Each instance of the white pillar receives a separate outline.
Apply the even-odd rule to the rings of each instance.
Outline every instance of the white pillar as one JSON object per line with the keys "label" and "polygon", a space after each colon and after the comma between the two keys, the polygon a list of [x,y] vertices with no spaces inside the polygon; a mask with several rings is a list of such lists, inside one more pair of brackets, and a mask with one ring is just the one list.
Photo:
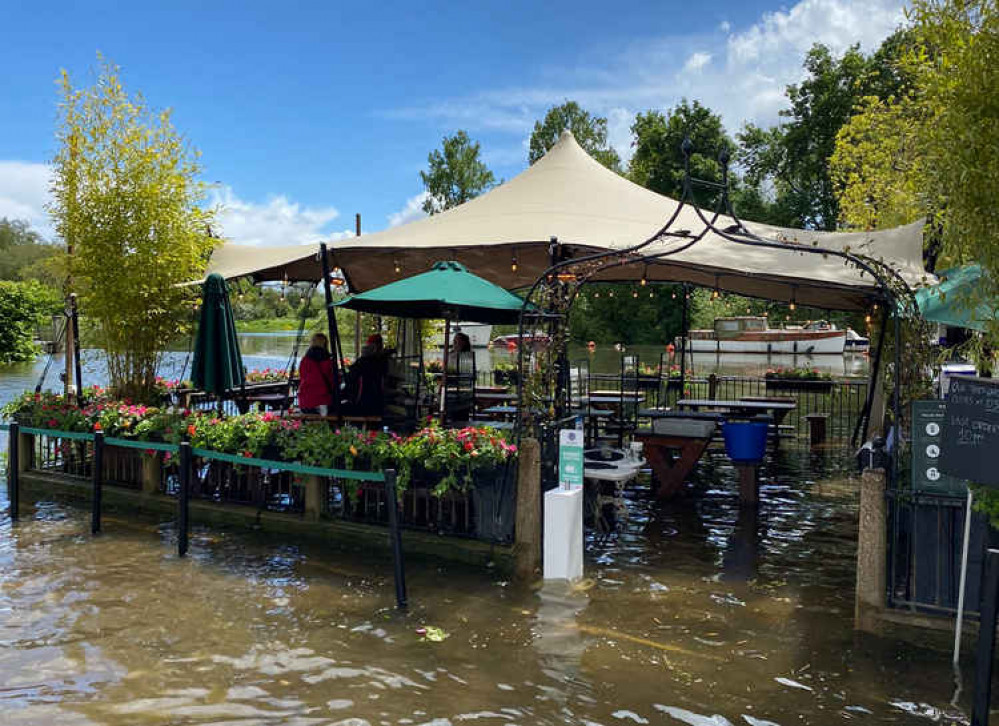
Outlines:
{"label": "white pillar", "polygon": [[546,580],[554,579],[577,580],[583,576],[583,492],[582,487],[570,490],[556,489],[546,492],[544,499],[543,573]]}

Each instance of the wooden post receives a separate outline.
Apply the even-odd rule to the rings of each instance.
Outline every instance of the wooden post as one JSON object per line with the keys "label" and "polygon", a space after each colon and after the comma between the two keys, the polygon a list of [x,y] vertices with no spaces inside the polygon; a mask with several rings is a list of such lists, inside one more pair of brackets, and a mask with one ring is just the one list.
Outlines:
{"label": "wooden post", "polygon": [[19,509],[19,478],[20,474],[19,447],[19,425],[15,422],[10,425],[8,433],[7,490],[8,488],[10,517],[12,522],[17,522]]}
{"label": "wooden post", "polygon": [[145,494],[156,494],[161,491],[162,479],[162,465],[159,453],[151,454],[142,454],[142,492]]}
{"label": "wooden post", "polygon": [[385,471],[385,484],[386,502],[393,560],[394,579],[397,607],[404,610],[407,606],[407,600],[403,554],[400,528],[398,522],[397,479],[395,470],[391,469]]}
{"label": "wooden post", "polygon": [[999,607],[999,550],[989,548],[987,552],[981,588],[980,623],[976,658],[972,717],[971,726],[988,726],[990,706],[993,664],[996,635],[997,611]]}
{"label": "wooden post", "polygon": [[308,475],[303,478],[303,485],[305,489],[304,510],[305,519],[312,521],[318,521],[323,510],[323,497],[325,486],[325,480],[317,476],[312,475]]}
{"label": "wooden post", "polygon": [[738,463],[736,467],[739,477],[740,506],[756,506],[759,501],[759,488],[758,465],[754,464]]}
{"label": "wooden post", "polygon": [[708,377],[708,400],[715,400],[716,398],[718,383],[718,377],[715,373],[711,373]]}
{"label": "wooden post", "polygon": [[185,441],[180,444],[179,460],[180,470],[180,489],[178,497],[178,556],[183,557],[187,554],[188,546],[189,505],[190,489],[190,482],[192,474],[192,461],[191,446],[189,442]]}
{"label": "wooden post", "polygon": [[523,580],[529,580],[535,577],[541,566],[542,513],[541,472],[541,449],[539,441],[533,438],[524,438],[521,443],[519,451],[515,530],[515,561],[516,575]]}
{"label": "wooden post", "polygon": [[91,526],[92,534],[98,534],[101,529],[101,517],[104,447],[104,434],[100,430],[94,434],[92,469],[93,490],[92,497],[92,519]]}
{"label": "wooden post", "polygon": [[827,420],[829,415],[825,413],[813,413],[805,415],[808,423],[810,440],[810,445],[814,447],[824,444],[826,440],[827,430]]}
{"label": "wooden post", "polygon": [[878,632],[880,626],[876,616],[886,606],[887,580],[887,524],[885,490],[886,478],[884,469],[868,469],[863,472],[861,482],[855,599],[855,628],[866,632]]}

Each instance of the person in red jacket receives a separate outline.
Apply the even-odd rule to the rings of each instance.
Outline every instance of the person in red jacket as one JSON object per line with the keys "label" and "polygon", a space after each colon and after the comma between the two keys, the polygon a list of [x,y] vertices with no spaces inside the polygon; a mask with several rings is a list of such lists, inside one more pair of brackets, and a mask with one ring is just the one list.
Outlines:
{"label": "person in red jacket", "polygon": [[302,359],[299,368],[300,382],[298,392],[299,407],[302,413],[318,413],[324,415],[333,411],[338,398],[332,358],[328,349],[328,337],[322,333],[316,333],[311,340],[310,348]]}

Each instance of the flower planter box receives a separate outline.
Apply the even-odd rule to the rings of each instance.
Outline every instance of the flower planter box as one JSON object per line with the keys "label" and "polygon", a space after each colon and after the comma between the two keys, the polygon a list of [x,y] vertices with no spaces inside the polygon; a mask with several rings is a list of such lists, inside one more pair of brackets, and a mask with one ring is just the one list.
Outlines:
{"label": "flower planter box", "polygon": [[766,378],[766,390],[795,391],[807,391],[821,393],[827,393],[831,391],[835,382],[830,380],[791,379]]}

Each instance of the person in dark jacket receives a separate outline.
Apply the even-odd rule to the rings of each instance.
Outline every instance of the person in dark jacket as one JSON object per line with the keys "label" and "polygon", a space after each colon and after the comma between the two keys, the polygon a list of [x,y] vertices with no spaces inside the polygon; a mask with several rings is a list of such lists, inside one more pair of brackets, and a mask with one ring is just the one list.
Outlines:
{"label": "person in dark jacket", "polygon": [[299,369],[300,381],[298,392],[299,407],[302,413],[323,414],[331,413],[335,408],[334,404],[337,399],[333,361],[328,349],[328,337],[321,333],[317,333],[312,337],[310,347],[301,361]]}
{"label": "person in dark jacket", "polygon": [[387,360],[381,335],[376,334],[369,337],[361,352],[361,356],[352,364],[347,374],[346,389],[349,412],[353,415],[362,416],[380,416],[384,413],[385,399],[385,381],[387,373]]}

